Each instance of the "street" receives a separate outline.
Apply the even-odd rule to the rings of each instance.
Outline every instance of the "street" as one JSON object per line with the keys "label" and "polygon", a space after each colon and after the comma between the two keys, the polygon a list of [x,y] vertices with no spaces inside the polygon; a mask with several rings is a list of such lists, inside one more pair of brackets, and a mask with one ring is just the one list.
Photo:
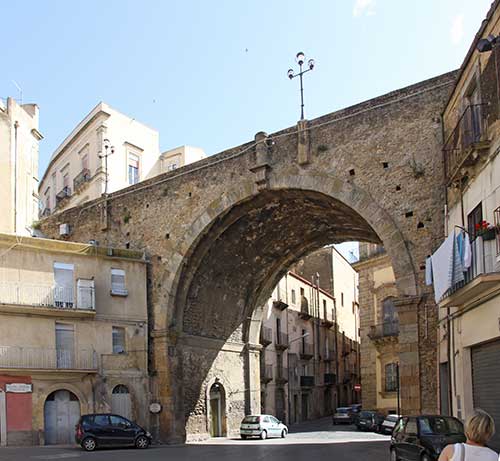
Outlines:
{"label": "street", "polygon": [[292,427],[287,439],[249,440],[245,441],[238,439],[213,439],[203,442],[189,444],[182,446],[170,446],[152,447],[144,451],[133,449],[109,449],[86,453],[78,447],[48,447],[4,448],[0,449],[0,461],[13,461],[73,459],[92,460],[92,461],[161,460],[165,459],[179,461],[203,458],[203,461],[246,460],[261,460],[286,461],[295,460],[300,461],[313,459],[318,461],[329,460],[346,461],[368,459],[372,461],[384,461],[388,459],[388,445],[389,437],[371,433],[358,432],[353,426],[332,426],[330,417]]}

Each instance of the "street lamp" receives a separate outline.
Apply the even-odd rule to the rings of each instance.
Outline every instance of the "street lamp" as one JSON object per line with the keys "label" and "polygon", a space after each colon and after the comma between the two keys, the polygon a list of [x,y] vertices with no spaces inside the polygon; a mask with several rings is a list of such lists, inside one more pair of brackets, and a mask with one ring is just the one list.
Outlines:
{"label": "street lamp", "polygon": [[315,67],[315,63],[314,59],[309,59],[307,63],[307,69],[303,70],[303,66],[305,62],[305,56],[303,52],[299,52],[296,56],[296,61],[299,66],[299,73],[295,75],[293,69],[290,68],[287,73],[288,78],[291,80],[298,76],[300,80],[301,105],[301,120],[304,120],[304,110],[303,87],[303,74],[304,74],[310,71]]}
{"label": "street lamp", "polygon": [[109,139],[105,139],[103,140],[103,144],[105,151],[104,155],[102,153],[97,156],[101,159],[104,158],[105,160],[105,195],[107,195],[108,185],[108,164],[107,160],[108,156],[114,154],[115,150],[114,146],[111,146],[110,143]]}

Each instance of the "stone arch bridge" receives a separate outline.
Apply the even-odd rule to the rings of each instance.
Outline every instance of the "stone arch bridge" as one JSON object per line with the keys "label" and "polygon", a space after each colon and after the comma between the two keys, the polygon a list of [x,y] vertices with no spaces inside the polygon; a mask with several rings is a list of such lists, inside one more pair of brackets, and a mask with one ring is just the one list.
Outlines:
{"label": "stone arch bridge", "polygon": [[388,94],[269,135],[259,132],[254,140],[198,162],[47,218],[41,225],[45,234],[59,239],[58,224],[70,223],[72,241],[97,240],[103,245],[144,250],[150,261],[148,274],[151,351],[152,398],[163,405],[157,421],[163,441],[176,441],[211,431],[207,389],[216,381],[224,384],[228,428],[237,428],[244,412],[259,411],[259,315],[275,284],[294,261],[327,244],[350,240],[383,243],[392,261],[397,284],[400,322],[400,354],[403,412],[437,411],[436,308],[424,283],[424,261],[443,234],[442,140],[441,111],[455,79],[452,72]]}

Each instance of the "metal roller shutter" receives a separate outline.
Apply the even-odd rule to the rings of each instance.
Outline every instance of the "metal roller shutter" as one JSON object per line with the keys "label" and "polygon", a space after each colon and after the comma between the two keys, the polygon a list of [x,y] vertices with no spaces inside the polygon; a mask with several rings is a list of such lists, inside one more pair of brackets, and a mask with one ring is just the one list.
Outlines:
{"label": "metal roller shutter", "polygon": [[496,341],[472,348],[472,371],[473,399],[474,407],[482,409],[487,412],[494,418],[497,429],[496,433],[489,444],[491,448],[500,451],[500,369],[500,339]]}

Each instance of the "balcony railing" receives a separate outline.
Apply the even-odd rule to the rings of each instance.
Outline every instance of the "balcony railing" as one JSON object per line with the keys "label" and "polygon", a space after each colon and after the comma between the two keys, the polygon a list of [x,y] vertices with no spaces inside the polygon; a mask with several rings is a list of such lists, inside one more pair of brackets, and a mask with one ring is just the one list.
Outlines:
{"label": "balcony railing", "polygon": [[447,291],[443,296],[439,304],[440,307],[460,307],[477,297],[486,295],[491,291],[500,288],[500,265],[497,261],[496,252],[496,241],[494,233],[492,238],[485,239],[482,235],[477,236],[471,243],[471,265],[464,274],[464,281],[459,282]]}
{"label": "balcony railing", "polygon": [[283,299],[273,300],[273,307],[282,311],[285,310],[288,306],[288,305]]}
{"label": "balcony railing", "polygon": [[275,380],[277,384],[283,384],[287,382],[288,382],[288,368],[279,366],[278,365],[275,369]]}
{"label": "balcony railing", "polygon": [[260,337],[260,344],[264,346],[264,347],[272,343],[272,330],[271,328],[262,326],[261,328]]}
{"label": "balcony railing", "polygon": [[299,318],[303,319],[304,320],[308,320],[313,316],[310,312],[308,300],[303,296],[301,298],[301,309],[299,313],[298,314]]}
{"label": "balcony railing", "polygon": [[275,348],[279,350],[284,350],[288,348],[289,342],[288,338],[288,334],[281,332],[276,332],[276,337]]}
{"label": "balcony railing", "polygon": [[98,366],[97,353],[92,350],[78,350],[78,351],[58,349],[48,349],[36,347],[0,346],[0,369],[25,369],[74,370],[96,370]]}
{"label": "balcony railing", "polygon": [[469,105],[464,111],[453,130],[446,140],[443,149],[445,164],[445,171],[447,182],[450,183],[455,177],[458,172],[471,158],[470,154],[475,150],[488,147],[488,141],[486,135],[486,121],[483,114],[483,104],[477,104],[475,105]]}
{"label": "balcony railing", "polygon": [[314,376],[300,376],[300,386],[303,387],[314,387],[315,383]]}
{"label": "balcony railing", "polygon": [[58,204],[63,200],[66,198],[71,196],[71,189],[69,186],[65,186],[61,191],[56,194],[56,203]]}
{"label": "balcony railing", "polygon": [[63,287],[51,285],[28,284],[23,282],[6,282],[0,282],[0,304],[6,304],[39,307],[45,307],[61,309],[70,309],[95,310],[95,298],[94,287],[86,287],[78,286],[76,290],[76,300],[73,288]]}
{"label": "balcony railing", "polygon": [[273,366],[271,365],[265,365],[261,367],[261,382],[268,383],[273,380]]}
{"label": "balcony railing", "polygon": [[381,339],[387,337],[393,337],[399,335],[399,321],[388,321],[383,323],[371,326],[368,335],[370,339],[374,340]]}
{"label": "balcony railing", "polygon": [[303,342],[300,348],[300,358],[304,360],[308,360],[312,358],[314,355],[313,345],[311,343]]}
{"label": "balcony railing", "polygon": [[80,171],[80,173],[74,178],[73,182],[73,186],[74,190],[78,190],[83,184],[90,181],[91,176],[89,168],[85,168]]}
{"label": "balcony railing", "polygon": [[51,213],[51,212],[50,208],[44,208],[40,215],[42,217],[46,217],[50,215]]}
{"label": "balcony railing", "polygon": [[324,384],[327,385],[335,385],[336,383],[336,375],[333,373],[325,373],[324,376]]}

